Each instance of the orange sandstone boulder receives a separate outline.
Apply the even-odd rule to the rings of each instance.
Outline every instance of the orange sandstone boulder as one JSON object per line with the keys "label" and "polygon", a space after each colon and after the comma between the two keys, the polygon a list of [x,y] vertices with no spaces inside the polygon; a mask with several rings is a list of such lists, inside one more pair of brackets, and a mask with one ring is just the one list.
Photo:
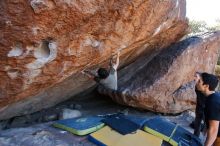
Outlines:
{"label": "orange sandstone boulder", "polygon": [[83,76],[80,71],[86,68],[96,68],[100,66],[106,66],[111,55],[121,49],[121,68],[128,65],[144,54],[148,60],[149,60],[164,48],[180,39],[186,34],[188,27],[185,15],[186,9],[186,4],[185,0],[171,0],[167,1],[157,0],[120,0],[116,1],[112,0],[79,0],[75,1],[67,0],[16,0],[12,1],[0,1],[0,86],[0,120],[24,114],[30,113],[52,106],[73,96],[91,87],[94,83]]}

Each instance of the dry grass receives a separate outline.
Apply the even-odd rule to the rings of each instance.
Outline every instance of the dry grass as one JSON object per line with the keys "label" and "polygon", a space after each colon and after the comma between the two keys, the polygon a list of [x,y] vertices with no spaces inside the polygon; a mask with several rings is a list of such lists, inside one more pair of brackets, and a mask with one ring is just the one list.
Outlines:
{"label": "dry grass", "polygon": [[219,80],[220,78],[220,65],[216,65],[215,68],[215,75],[218,76]]}
{"label": "dry grass", "polygon": [[[220,65],[216,65],[215,68],[215,74],[218,78],[220,81]],[[218,91],[220,91],[220,83],[217,88]]]}

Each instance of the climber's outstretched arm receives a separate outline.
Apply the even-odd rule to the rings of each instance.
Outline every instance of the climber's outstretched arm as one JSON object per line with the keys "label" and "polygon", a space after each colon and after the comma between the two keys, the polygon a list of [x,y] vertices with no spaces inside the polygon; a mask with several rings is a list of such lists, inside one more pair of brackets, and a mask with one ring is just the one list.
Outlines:
{"label": "climber's outstretched arm", "polygon": [[86,70],[84,70],[80,72],[88,77],[88,78],[93,79],[97,76],[96,75],[90,71]]}
{"label": "climber's outstretched arm", "polygon": [[110,61],[110,66],[114,68],[116,71],[119,65],[119,58],[120,52],[118,50],[117,55],[116,61],[117,62],[113,63],[113,56]]}

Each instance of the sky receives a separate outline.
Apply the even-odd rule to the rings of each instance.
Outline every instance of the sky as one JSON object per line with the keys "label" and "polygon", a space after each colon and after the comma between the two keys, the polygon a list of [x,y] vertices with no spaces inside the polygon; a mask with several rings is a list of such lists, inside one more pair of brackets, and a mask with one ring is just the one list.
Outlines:
{"label": "sky", "polygon": [[186,0],[187,4],[186,14],[187,16],[190,20],[205,21],[208,25],[212,26],[216,24],[216,19],[220,19],[220,0]]}

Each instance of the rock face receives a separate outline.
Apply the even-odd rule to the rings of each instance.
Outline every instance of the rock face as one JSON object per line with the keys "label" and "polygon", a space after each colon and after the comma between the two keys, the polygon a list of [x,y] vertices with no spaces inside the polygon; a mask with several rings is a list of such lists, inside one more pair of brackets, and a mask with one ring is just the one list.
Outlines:
{"label": "rock face", "polygon": [[81,112],[77,110],[67,109],[67,108],[62,110],[64,111],[59,115],[59,119],[64,119],[77,118],[81,116],[82,116]]}
{"label": "rock face", "polygon": [[41,145],[50,146],[94,146],[96,145],[88,141],[86,136],[82,136],[80,137],[72,134],[66,131],[63,131],[58,129],[51,126],[52,123],[48,123],[46,124],[36,125],[31,127],[21,128],[15,128],[7,130],[1,131],[0,136],[0,145],[3,146],[37,146]]}
{"label": "rock face", "polygon": [[17,0],[13,1],[0,1],[0,86],[0,120],[9,118],[15,116],[29,113],[52,106],[71,97],[72,96],[85,90],[95,84],[80,74],[81,69],[96,68],[100,66],[106,66],[111,55],[118,50],[121,50],[121,66],[125,66],[132,62],[143,53],[149,60],[163,48],[183,37],[187,30],[188,26],[185,16],[186,4],[185,0],[171,0],[167,1],[155,0],[137,0],[133,1],[127,0],[110,1],[98,0],[80,0],[76,1],[56,0]]}
{"label": "rock face", "polygon": [[141,58],[136,61],[125,68],[121,72],[121,76],[119,81],[119,87],[118,91],[113,91],[102,88],[98,88],[101,93],[109,95],[114,100],[118,103],[140,108],[148,109],[155,112],[168,113],[178,113],[186,110],[195,108],[196,99],[196,95],[194,90],[195,84],[193,80],[196,71],[213,73],[218,58],[220,39],[220,32],[207,34],[199,37],[192,37],[172,45],[172,46],[167,48],[162,51],[148,63],[145,58]]}

